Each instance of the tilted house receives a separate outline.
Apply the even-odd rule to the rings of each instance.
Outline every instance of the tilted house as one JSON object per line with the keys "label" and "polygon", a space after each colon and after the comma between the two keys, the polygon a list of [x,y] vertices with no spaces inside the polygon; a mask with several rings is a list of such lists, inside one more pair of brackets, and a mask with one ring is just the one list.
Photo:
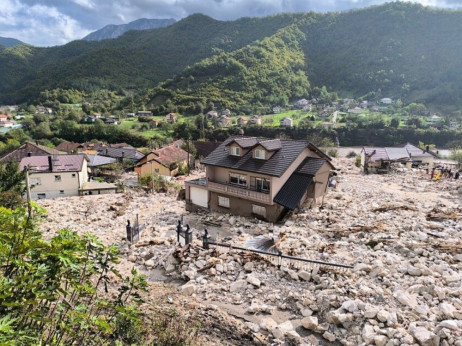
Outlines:
{"label": "tilted house", "polygon": [[428,169],[432,169],[435,155],[428,150],[428,148],[425,150],[419,148],[409,143],[402,147],[364,147],[361,151],[361,169],[367,173],[376,173],[387,172],[391,163],[400,163],[405,164],[409,169],[413,165],[421,165]]}
{"label": "tilted house", "polygon": [[186,197],[186,210],[191,211],[201,208],[244,216],[256,216],[274,223],[282,218],[288,211],[297,209],[309,199],[313,206],[325,194],[330,172],[335,167],[330,163],[330,158],[313,145],[307,141],[301,141],[270,139],[264,139],[252,137],[233,137],[226,140],[201,162],[206,168],[206,178],[185,181]]}
{"label": "tilted house", "polygon": [[140,177],[156,174],[166,176],[174,176],[178,173],[180,165],[187,165],[188,153],[174,144],[158,149],[152,151],[139,160],[134,170],[138,175]]}

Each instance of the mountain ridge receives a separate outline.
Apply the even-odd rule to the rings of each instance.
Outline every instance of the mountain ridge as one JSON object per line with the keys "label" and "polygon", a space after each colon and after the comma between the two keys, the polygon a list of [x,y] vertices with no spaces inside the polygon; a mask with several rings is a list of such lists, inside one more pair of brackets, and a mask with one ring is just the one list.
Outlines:
{"label": "mountain ridge", "polygon": [[25,43],[21,41],[14,38],[4,37],[0,37],[0,46],[7,47],[12,47],[17,45],[21,45],[25,44]]}
{"label": "mountain ridge", "polygon": [[[40,91],[56,88],[85,90],[90,92],[102,88],[123,92],[127,90],[137,93],[157,88],[172,90],[186,100],[195,93],[202,92],[204,83],[217,88],[232,77],[219,74],[221,66],[239,68],[251,54],[271,55],[283,69],[272,71],[266,80],[253,73],[242,73],[248,79],[242,84],[235,80],[231,94],[226,90],[215,90],[209,94],[202,94],[202,99],[221,93],[233,98],[222,102],[236,102],[240,99],[251,100],[248,96],[240,98],[235,92],[246,93],[245,85],[257,85],[262,92],[256,91],[260,98],[251,102],[278,102],[277,95],[265,95],[264,89],[278,90],[271,85],[276,78],[272,75],[280,73],[289,84],[299,74],[305,75],[311,88],[325,86],[345,97],[361,97],[371,100],[389,97],[407,102],[423,102],[446,106],[462,106],[462,61],[456,57],[462,56],[462,43],[457,34],[462,31],[462,11],[437,10],[414,4],[395,2],[347,12],[321,14],[312,12],[274,15],[261,18],[243,18],[233,21],[220,21],[201,14],[192,15],[169,26],[154,30],[130,31],[115,39],[99,41],[75,41],[63,46],[45,48],[31,47],[26,50],[21,46],[0,50],[0,98],[17,102],[35,99]],[[276,54],[270,50],[255,49],[264,39],[276,40],[275,33],[293,26],[287,33],[297,38],[282,46],[289,56],[303,57],[303,67],[299,69],[300,59],[290,59],[297,67],[280,64]],[[262,58],[251,62],[252,71],[266,70],[267,59]],[[308,96],[304,86],[305,94],[282,93],[282,99]],[[236,54],[243,48],[247,55]],[[221,55],[221,61],[212,60]],[[200,79],[194,76],[200,71]],[[159,97],[166,102],[169,98]],[[142,97],[149,101],[150,96]]]}
{"label": "mountain ridge", "polygon": [[173,24],[177,21],[173,18],[165,19],[153,19],[141,18],[125,24],[116,25],[114,24],[109,24],[102,28],[93,32],[82,38],[82,40],[89,41],[98,41],[108,39],[113,39],[118,37],[131,30],[146,30],[159,28],[168,26]]}

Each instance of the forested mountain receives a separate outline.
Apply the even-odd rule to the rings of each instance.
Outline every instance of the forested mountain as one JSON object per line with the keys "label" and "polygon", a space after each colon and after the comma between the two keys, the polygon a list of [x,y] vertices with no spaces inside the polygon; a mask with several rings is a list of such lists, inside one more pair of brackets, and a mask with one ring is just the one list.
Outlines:
{"label": "forested mountain", "polygon": [[0,37],[0,46],[6,47],[10,47],[18,45],[25,44],[21,41],[13,38]]}
{"label": "forested mountain", "polygon": [[118,25],[108,25],[96,31],[91,33],[83,38],[83,40],[90,41],[100,41],[100,40],[117,38],[126,32],[132,30],[145,30],[159,28],[168,26],[176,22],[176,20],[171,18],[169,19],[150,19],[142,18],[126,24]]}
{"label": "forested mountain", "polygon": [[417,100],[436,105],[462,105],[462,41],[459,37],[462,27],[462,11],[435,10],[414,4],[395,2],[365,9],[338,13],[319,14],[315,13],[283,14],[261,18],[244,18],[234,21],[218,21],[199,14],[193,15],[165,28],[143,31],[130,31],[116,39],[96,42],[75,41],[63,46],[47,48],[23,46],[1,49],[0,54],[0,102],[20,102],[35,98],[43,89],[72,88],[89,91],[104,88],[121,91],[128,90],[142,93],[135,99],[147,106],[168,108],[168,103],[180,102],[191,107],[191,102],[198,106],[216,98],[225,104],[235,104],[244,102],[278,104],[292,98],[306,96],[310,87],[326,85],[329,91],[336,91],[342,96],[367,97],[371,99],[383,97],[401,98],[405,101]]}

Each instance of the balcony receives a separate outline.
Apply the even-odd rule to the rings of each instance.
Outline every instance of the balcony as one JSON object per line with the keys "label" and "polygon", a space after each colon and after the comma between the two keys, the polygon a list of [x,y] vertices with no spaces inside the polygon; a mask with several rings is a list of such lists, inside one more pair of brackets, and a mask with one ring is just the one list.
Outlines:
{"label": "balcony", "polygon": [[250,200],[267,204],[273,204],[270,198],[269,191],[267,193],[254,190],[250,189],[246,187],[240,187],[236,185],[233,185],[221,182],[213,181],[209,179],[207,182],[207,186],[210,191],[219,192],[227,194],[233,196]]}

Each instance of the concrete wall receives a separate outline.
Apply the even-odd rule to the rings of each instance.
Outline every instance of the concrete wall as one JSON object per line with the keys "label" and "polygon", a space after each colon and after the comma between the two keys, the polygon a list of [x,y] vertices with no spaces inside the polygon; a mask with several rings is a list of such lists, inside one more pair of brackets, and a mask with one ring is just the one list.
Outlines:
{"label": "concrete wall", "polygon": [[[266,208],[266,216],[265,220],[269,222],[276,222],[279,218],[284,210],[284,207],[277,204],[270,205],[254,202],[220,193],[210,192],[209,199],[209,210],[236,215],[251,217],[253,216],[260,217],[252,214],[252,204],[258,205]],[[230,199],[230,208],[222,207],[218,205],[218,196],[226,197]]]}
{"label": "concrete wall", "polygon": [[[33,173],[29,174],[31,185],[35,183],[39,178],[40,182],[40,185],[35,185],[31,190],[31,199],[38,199],[40,194],[45,194],[45,198],[50,198],[72,196],[79,196],[80,181],[85,178],[85,172],[54,172],[52,173]],[[55,176],[60,176],[61,180],[56,182]]]}

